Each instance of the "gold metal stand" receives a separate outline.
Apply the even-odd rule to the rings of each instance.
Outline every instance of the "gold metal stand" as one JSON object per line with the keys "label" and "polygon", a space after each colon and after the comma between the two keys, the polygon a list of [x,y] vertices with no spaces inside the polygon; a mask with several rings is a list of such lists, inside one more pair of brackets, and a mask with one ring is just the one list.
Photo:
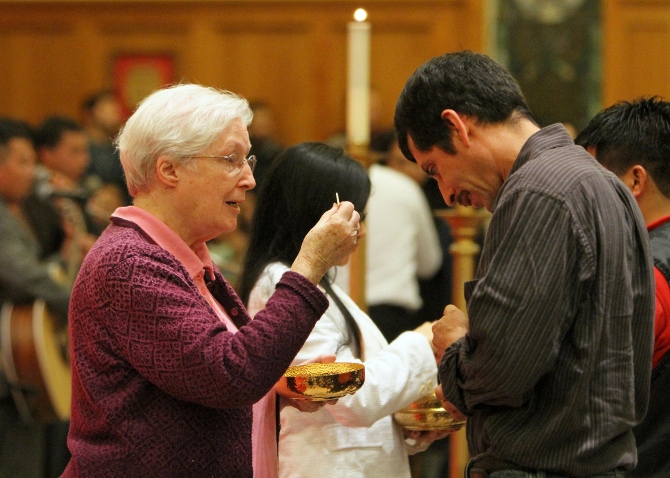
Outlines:
{"label": "gold metal stand", "polygon": [[[466,312],[466,304],[464,294],[464,283],[473,279],[475,274],[476,257],[480,250],[479,246],[475,241],[476,236],[485,222],[491,214],[484,210],[457,205],[452,209],[435,211],[435,215],[447,221],[450,227],[454,240],[449,249],[453,259],[452,263],[453,291],[452,303],[460,309]],[[464,428],[450,435],[450,478],[462,478],[469,457],[465,429]]]}

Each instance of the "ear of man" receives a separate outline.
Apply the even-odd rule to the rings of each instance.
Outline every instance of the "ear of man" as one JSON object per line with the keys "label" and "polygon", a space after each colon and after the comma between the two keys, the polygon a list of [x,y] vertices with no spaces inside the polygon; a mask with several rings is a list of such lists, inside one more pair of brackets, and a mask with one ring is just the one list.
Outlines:
{"label": "ear of man", "polygon": [[631,191],[636,199],[645,192],[648,186],[648,182],[650,179],[644,167],[638,164],[636,164],[627,170],[620,178]]}
{"label": "ear of man", "polygon": [[456,137],[453,139],[460,141],[464,147],[470,147],[470,139],[469,135],[470,131],[470,123],[468,118],[451,109],[447,109],[442,112],[441,117],[444,122],[454,131],[456,132]]}

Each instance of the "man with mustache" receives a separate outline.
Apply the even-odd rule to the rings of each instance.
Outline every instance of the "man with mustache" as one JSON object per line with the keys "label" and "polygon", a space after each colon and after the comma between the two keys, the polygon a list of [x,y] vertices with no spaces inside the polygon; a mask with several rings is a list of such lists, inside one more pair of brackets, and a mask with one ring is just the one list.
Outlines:
{"label": "man with mustache", "polygon": [[438,371],[440,382],[437,392],[447,409],[468,417],[467,438],[471,459],[465,474],[470,478],[537,477],[615,477],[636,466],[636,447],[632,428],[643,419],[648,405],[653,335],[654,295],[652,259],[644,221],[630,190],[573,141],[562,124],[539,128],[515,79],[503,68],[485,55],[464,51],[433,58],[419,68],[408,81],[396,105],[395,124],[403,154],[436,179],[447,203],[486,208],[493,213],[474,280],[465,284],[467,315],[450,304],[433,328],[436,350],[444,351]]}

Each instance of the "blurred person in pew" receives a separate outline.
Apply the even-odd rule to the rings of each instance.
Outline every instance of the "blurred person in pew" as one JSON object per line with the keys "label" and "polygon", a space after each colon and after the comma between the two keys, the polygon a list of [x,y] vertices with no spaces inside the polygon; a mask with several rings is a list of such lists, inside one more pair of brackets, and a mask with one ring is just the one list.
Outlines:
{"label": "blurred person in pew", "polygon": [[[90,162],[86,174],[86,187],[90,190],[96,190],[105,185],[105,190],[116,188],[116,195],[122,199],[117,206],[129,205],[131,201],[124,178],[124,173],[120,161],[119,154],[113,142],[123,122],[121,106],[113,91],[104,89],[90,93],[81,103],[82,121],[88,140]],[[106,199],[113,197],[111,192]]]}
{"label": "blurred person in pew", "polygon": [[111,184],[106,184],[88,180],[86,172],[90,164],[90,156],[86,133],[82,126],[71,118],[63,116],[52,116],[45,119],[38,127],[35,134],[35,139],[39,162],[42,167],[38,171],[37,194],[52,198],[62,212],[70,211],[72,203],[78,204],[86,230],[90,234],[97,236],[107,227],[111,213],[124,202],[123,197],[118,188]]}
{"label": "blurred person in pew", "polygon": [[[60,213],[63,225],[71,236],[76,236],[80,248],[74,254],[72,267],[77,269],[86,254],[101,231],[88,213],[87,204],[91,195],[85,188],[82,182],[89,163],[89,156],[86,136],[81,126],[72,119],[61,116],[52,116],[45,119],[35,130],[35,146],[39,163],[38,178],[35,189],[36,194],[48,199],[54,204]],[[72,282],[77,271],[72,271]]]}
{"label": "blurred person in pew", "polygon": [[[396,137],[385,158],[384,164],[390,168],[403,174],[412,179],[420,188],[425,198],[437,233],[442,254],[441,266],[433,276],[418,276],[419,292],[422,304],[416,315],[419,321],[433,321],[441,316],[446,303],[450,302],[453,295],[452,288],[452,259],[450,249],[453,239],[450,228],[445,219],[435,216],[434,211],[448,209],[442,197],[436,180],[427,175],[417,164],[406,159],[399,147]],[[410,465],[417,478],[443,478],[449,475],[450,440],[437,440],[428,447],[423,453],[412,455],[410,459]],[[430,234],[433,227],[425,230]]]}
{"label": "blurred person in pew", "polygon": [[[28,353],[27,358],[33,357],[27,348],[26,338],[17,327],[20,323],[8,316],[6,306],[12,306],[12,312],[29,307],[38,299],[45,301],[49,311],[61,325],[66,323],[70,296],[70,289],[63,280],[62,268],[66,259],[60,249],[67,250],[68,239],[60,225],[59,215],[49,202],[31,194],[35,180],[36,160],[32,128],[20,120],[0,117],[0,303],[3,307],[2,328],[0,332],[0,349],[3,365],[0,369],[0,477],[50,478],[60,476],[69,458],[65,441],[67,430],[67,422],[45,423],[30,413],[35,411],[24,406],[32,391],[23,389],[19,383],[10,383],[10,365],[4,361],[12,357],[14,349],[20,353]],[[34,361],[29,360],[35,368],[29,373],[39,375],[42,371]]]}
{"label": "blurred person in pew", "polygon": [[276,138],[276,129],[275,116],[271,106],[268,102],[261,100],[250,101],[250,107],[254,115],[254,120],[249,128],[249,133],[252,146],[250,152],[256,156],[257,160],[257,164],[254,174],[257,184],[257,189],[261,186],[268,170],[276,156],[282,151],[283,147]]}

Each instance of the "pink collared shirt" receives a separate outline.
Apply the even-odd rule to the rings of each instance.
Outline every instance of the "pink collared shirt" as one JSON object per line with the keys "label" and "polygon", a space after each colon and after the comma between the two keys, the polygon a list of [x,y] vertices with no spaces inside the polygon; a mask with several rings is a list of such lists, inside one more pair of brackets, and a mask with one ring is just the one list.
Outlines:
{"label": "pink collared shirt", "polygon": [[[214,279],[213,264],[207,247],[204,242],[198,244],[192,249],[185,243],[183,239],[158,218],[146,211],[134,206],[128,206],[115,209],[113,216],[135,223],[158,245],[176,257],[184,266],[196,285],[199,291],[212,307],[217,315],[225,324],[228,330],[236,334],[238,330],[224,309],[212,295],[206,286],[203,274],[208,273],[211,279]],[[272,390],[253,406],[252,447],[254,478],[276,478],[278,474],[278,462],[277,455],[275,406],[276,393]]]}
{"label": "pink collared shirt", "polygon": [[237,332],[237,328],[220,304],[216,301],[207,288],[204,279],[205,272],[209,274],[210,278],[214,280],[213,264],[205,242],[198,243],[192,250],[181,237],[160,220],[147,211],[134,206],[116,208],[113,216],[135,223],[161,247],[172,254],[182,263],[197,286],[199,291],[212,307],[219,318],[231,332]]}

